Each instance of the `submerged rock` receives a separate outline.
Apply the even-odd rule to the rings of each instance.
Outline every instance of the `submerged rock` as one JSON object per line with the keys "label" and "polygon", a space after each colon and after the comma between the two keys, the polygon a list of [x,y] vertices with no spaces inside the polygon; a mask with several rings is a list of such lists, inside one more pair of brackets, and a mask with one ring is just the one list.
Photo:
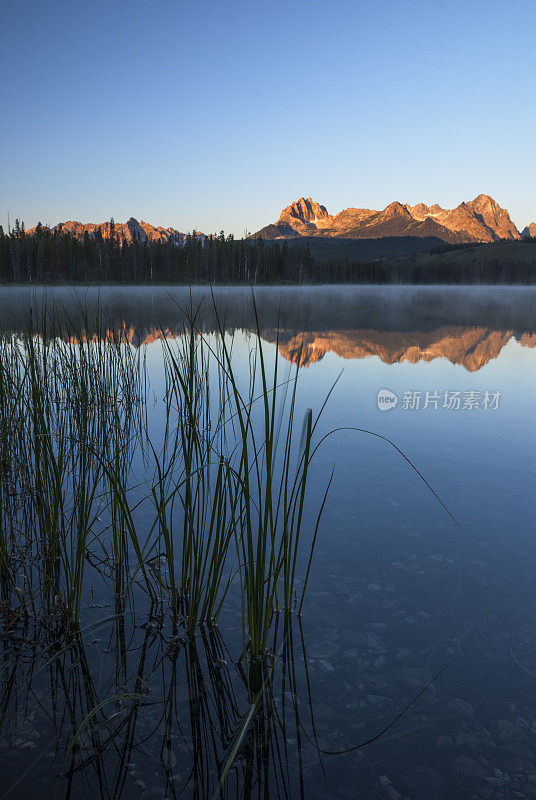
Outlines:
{"label": "submerged rock", "polygon": [[398,676],[402,682],[405,685],[415,689],[422,689],[425,685],[431,681],[432,677],[428,671],[421,668],[411,667],[398,668]]}
{"label": "submerged rock", "polygon": [[384,643],[375,635],[370,632],[367,635],[367,648],[375,650],[381,652],[385,652],[386,649]]}
{"label": "submerged rock", "polygon": [[486,772],[482,766],[475,760],[467,756],[460,756],[455,759],[454,765],[454,769],[457,773],[470,778],[479,779],[484,779],[486,776]]}
{"label": "submerged rock", "polygon": [[366,696],[367,701],[372,705],[377,708],[382,709],[392,705],[392,700],[388,697],[377,695],[370,694]]}
{"label": "submerged rock", "polygon": [[430,800],[432,798],[437,799],[445,797],[447,790],[447,784],[443,777],[434,768],[427,764],[423,764],[414,767],[404,772],[402,777],[404,785],[411,791],[412,797]]}
{"label": "submerged rock", "polygon": [[448,703],[446,709],[449,712],[451,712],[463,717],[472,717],[474,714],[474,709],[472,705],[466,701],[459,698],[452,698]]}
{"label": "submerged rock", "polygon": [[368,680],[369,684],[375,689],[383,695],[392,696],[397,694],[397,686],[392,676],[387,673],[379,673],[381,674],[372,675]]}
{"label": "submerged rock", "polygon": [[335,672],[335,667],[329,662],[324,659],[319,659],[316,663],[316,668],[321,672],[325,674],[329,674]]}
{"label": "submerged rock", "polygon": [[516,724],[508,720],[499,720],[498,725],[499,738],[504,742],[519,741],[524,741],[524,736],[522,732]]}
{"label": "submerged rock", "polygon": [[362,649],[367,646],[367,636],[363,633],[352,630],[345,630],[341,632],[339,640],[342,645],[347,648],[353,648]]}

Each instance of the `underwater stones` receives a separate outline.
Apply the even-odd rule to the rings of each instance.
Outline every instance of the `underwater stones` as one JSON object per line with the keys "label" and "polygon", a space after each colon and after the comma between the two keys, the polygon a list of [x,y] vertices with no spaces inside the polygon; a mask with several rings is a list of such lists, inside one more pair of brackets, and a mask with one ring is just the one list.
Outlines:
{"label": "underwater stones", "polygon": [[339,652],[339,647],[333,643],[325,642],[320,642],[308,648],[308,656],[312,659],[337,659]]}
{"label": "underwater stones", "polygon": [[350,664],[354,664],[358,661],[359,657],[359,651],[354,648],[350,648],[342,652],[342,660]]}
{"label": "underwater stones", "polygon": [[446,747],[453,747],[453,742],[450,736],[444,735],[442,734],[437,737],[436,742],[436,747],[440,749]]}
{"label": "underwater stones", "polygon": [[390,800],[402,800],[402,795],[392,786],[391,781],[386,775],[379,776],[379,782],[383,789],[386,796]]}
{"label": "underwater stones", "polygon": [[414,767],[404,772],[402,776],[403,784],[412,792],[412,797],[421,799],[440,798],[445,796],[447,789],[447,784],[438,771],[428,764],[422,764]]}
{"label": "underwater stones", "polygon": [[316,661],[315,668],[319,670],[322,674],[330,674],[335,671],[335,667],[331,663],[324,659],[321,658]]}
{"label": "underwater stones", "polygon": [[392,696],[397,694],[397,689],[396,684],[392,676],[387,673],[374,674],[368,678],[368,683],[375,689],[383,695]]}
{"label": "underwater stones", "polygon": [[474,709],[472,705],[468,702],[462,699],[458,698],[453,698],[447,703],[446,710],[455,714],[459,716],[469,718],[474,716]]}
{"label": "underwater stones", "polygon": [[349,648],[354,648],[362,650],[367,646],[367,636],[363,633],[352,630],[343,630],[340,634],[339,640],[342,646]]}
{"label": "underwater stones", "polygon": [[402,800],[402,795],[392,786],[388,786],[383,788],[389,800]]}
{"label": "underwater stones", "polygon": [[414,667],[402,667],[397,670],[397,675],[401,682],[407,686],[414,689],[421,689],[432,680],[431,674],[426,670]]}
{"label": "underwater stones", "polygon": [[368,694],[366,698],[369,704],[376,708],[381,709],[387,708],[389,706],[393,704],[391,698],[385,696]]}
{"label": "underwater stones", "polygon": [[498,731],[500,740],[504,742],[523,741],[525,737],[522,732],[516,724],[508,720],[503,720],[498,721]]}
{"label": "underwater stones", "polygon": [[474,752],[479,752],[483,746],[487,746],[496,747],[488,731],[482,730],[465,730],[460,732],[456,738],[456,742],[459,748],[467,748]]}
{"label": "underwater stones", "polygon": [[328,631],[342,626],[346,623],[346,618],[344,614],[332,608],[328,607],[324,601],[320,600],[318,604],[316,602],[314,606],[310,602],[307,612],[308,616],[315,619],[319,626],[325,627]]}
{"label": "underwater stones", "polygon": [[530,765],[528,771],[531,769],[533,759],[535,754],[526,744],[516,741],[508,742],[501,744],[501,751],[507,754],[510,758],[515,759],[526,764]]}
{"label": "underwater stones", "polygon": [[385,652],[386,648],[383,642],[373,633],[369,632],[367,635],[366,644],[368,649],[375,650],[379,652]]}
{"label": "underwater stones", "polygon": [[[493,774],[485,776],[485,782],[489,785],[500,791],[507,786],[511,779],[509,774],[497,768],[493,770]],[[530,797],[530,793],[526,796]]]}
{"label": "underwater stones", "polygon": [[510,780],[510,775],[506,772],[496,767],[493,771],[493,776],[500,780],[504,782],[509,782]]}
{"label": "underwater stones", "polygon": [[486,771],[477,761],[472,758],[463,755],[456,758],[454,764],[454,771],[466,777],[476,779],[484,779],[486,776]]}

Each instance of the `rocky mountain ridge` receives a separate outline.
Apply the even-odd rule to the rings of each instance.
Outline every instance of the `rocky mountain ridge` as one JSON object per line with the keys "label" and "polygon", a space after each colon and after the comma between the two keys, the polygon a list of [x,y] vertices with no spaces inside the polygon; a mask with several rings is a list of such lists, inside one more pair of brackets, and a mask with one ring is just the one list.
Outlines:
{"label": "rocky mountain ridge", "polygon": [[[309,198],[302,197],[282,210],[278,220],[255,233],[252,238],[272,239],[297,239],[307,237],[334,239],[381,239],[389,237],[403,237],[434,238],[450,244],[491,243],[504,239],[515,240],[536,236],[536,223],[532,222],[520,233],[511,219],[509,213],[488,195],[480,194],[472,200],[460,203],[455,209],[445,209],[437,204],[429,206],[423,203],[411,205],[394,201],[381,211],[365,208],[347,208],[336,214],[330,214],[326,207]],[[60,231],[82,238],[86,233],[93,238],[99,230],[105,240],[113,233],[118,240],[146,242],[170,242],[180,246],[184,244],[187,234],[172,227],[158,227],[132,217],[125,222],[84,223],[77,221],[66,221],[53,227],[51,231]],[[197,230],[194,235],[203,240],[206,236]],[[37,228],[32,228],[26,232],[33,235]]]}
{"label": "rocky mountain ridge", "polygon": [[[119,241],[125,240],[127,242],[138,241],[142,243],[149,241],[159,241],[164,244],[171,242],[181,247],[188,235],[172,227],[156,227],[142,220],[140,222],[132,217],[124,223],[109,222],[99,223],[82,223],[78,221],[67,221],[54,226],[51,230],[66,233],[81,239],[86,233],[93,238],[99,230],[104,239],[110,238],[112,231]],[[204,239],[204,234],[196,230],[195,234],[199,238]],[[36,232],[36,227],[26,231],[30,235]]]}
{"label": "rocky mountain ridge", "polygon": [[474,200],[462,203],[454,209],[445,209],[437,204],[430,206],[420,203],[413,206],[395,201],[381,211],[364,208],[348,208],[332,216],[324,206],[308,198],[302,197],[282,210],[278,221],[261,229],[253,237],[267,239],[284,239],[302,237],[377,238],[396,236],[436,237],[450,243],[494,242],[502,239],[519,240],[521,236],[506,210],[488,195],[480,194]]}

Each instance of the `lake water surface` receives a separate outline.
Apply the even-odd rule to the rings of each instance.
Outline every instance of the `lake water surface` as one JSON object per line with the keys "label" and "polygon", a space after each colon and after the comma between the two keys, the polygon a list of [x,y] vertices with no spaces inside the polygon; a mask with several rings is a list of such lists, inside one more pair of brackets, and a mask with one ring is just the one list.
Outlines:
{"label": "lake water surface", "polygon": [[[138,608],[119,633],[111,621],[114,600],[96,585],[84,595],[82,631],[74,653],[53,656],[1,637],[0,797],[211,798],[412,798],[536,798],[536,549],[534,539],[536,515],[536,290],[528,288],[344,287],[256,288],[258,323],[267,359],[272,364],[277,349],[283,376],[298,367],[298,420],[308,407],[318,410],[334,385],[319,425],[319,436],[330,432],[311,466],[311,493],[318,506],[333,469],[334,475],[321,523],[302,618],[296,621],[285,668],[276,665],[271,700],[223,784],[218,786],[229,749],[251,704],[240,677],[240,592],[231,593],[217,629],[174,651]],[[234,336],[233,357],[238,374],[246,375],[257,326],[249,288],[201,289],[79,288],[73,289],[0,288],[0,317],[3,328],[17,333],[28,325],[29,308],[38,309],[44,299],[75,314],[83,307],[100,305],[146,356],[151,391],[150,426],[158,431],[164,385],[161,338],[179,335],[182,321],[179,305],[195,304],[199,326],[210,341],[219,319]],[[150,692],[134,714],[124,714],[137,676]],[[450,513],[387,439],[409,458]],[[99,731],[86,735],[97,708],[103,719]],[[314,512],[306,519],[306,538],[312,539]],[[74,729],[82,728],[76,748],[70,747]],[[389,728],[365,748],[354,748]],[[391,399],[380,409],[378,395]]]}

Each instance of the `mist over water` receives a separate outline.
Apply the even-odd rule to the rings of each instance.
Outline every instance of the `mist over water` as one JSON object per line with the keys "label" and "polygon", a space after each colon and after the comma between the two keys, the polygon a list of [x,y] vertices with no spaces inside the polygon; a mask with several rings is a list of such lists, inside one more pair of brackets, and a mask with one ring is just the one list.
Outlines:
{"label": "mist over water", "polygon": [[[334,286],[326,285],[321,287],[255,287],[254,291],[260,326],[314,330],[352,328],[374,328],[384,330],[425,330],[442,325],[483,326],[533,331],[536,324],[536,287],[488,287]],[[4,326],[24,326],[30,307],[36,313],[46,304],[50,311],[54,307],[61,313],[67,311],[70,315],[97,310],[104,310],[114,319],[127,325],[141,326],[151,324],[172,327],[180,317],[179,308],[196,308],[201,325],[211,328],[215,326],[214,304],[221,319],[229,328],[255,328],[255,314],[251,300],[252,289],[248,287],[137,287],[3,287],[0,297],[0,318]]]}

